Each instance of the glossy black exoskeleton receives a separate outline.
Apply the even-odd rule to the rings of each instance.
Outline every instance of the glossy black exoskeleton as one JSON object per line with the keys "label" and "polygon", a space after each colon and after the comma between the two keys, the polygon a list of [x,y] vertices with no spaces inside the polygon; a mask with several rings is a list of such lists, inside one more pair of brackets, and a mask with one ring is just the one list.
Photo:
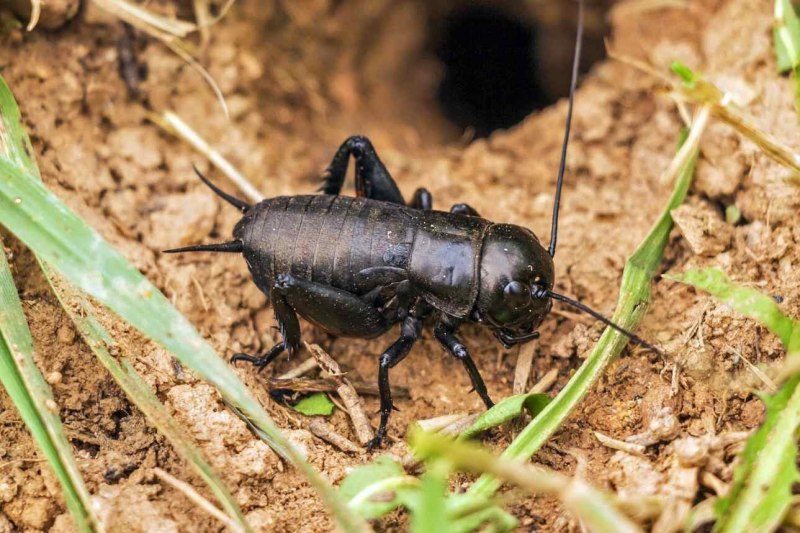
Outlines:
{"label": "glossy black exoskeleton", "polygon": [[[251,206],[221,191],[200,174],[201,179],[217,193],[244,213],[228,243],[184,247],[169,252],[200,251],[241,252],[257,286],[269,296],[283,340],[261,355],[235,354],[232,361],[248,361],[262,369],[284,351],[294,352],[301,344],[298,315],[336,336],[370,338],[383,334],[399,322],[400,336],[379,358],[380,424],[370,449],[383,441],[392,407],[388,372],[409,354],[427,316],[435,317],[434,336],[446,350],[463,363],[474,387],[488,408],[493,405],[479,371],[456,331],[462,323],[473,322],[488,327],[506,348],[539,337],[536,330],[556,299],[575,305],[642,344],[647,344],[581,304],[553,292],[557,222],[581,40],[581,23],[578,32],[566,130],[555,200],[550,247],[546,250],[531,231],[518,225],[491,223],[466,204],[457,204],[448,212],[432,210],[432,197],[426,189],[418,189],[408,204],[367,138],[353,135],[342,144],[324,175],[323,194],[270,198]],[[355,161],[356,197],[339,196],[351,155]]]}

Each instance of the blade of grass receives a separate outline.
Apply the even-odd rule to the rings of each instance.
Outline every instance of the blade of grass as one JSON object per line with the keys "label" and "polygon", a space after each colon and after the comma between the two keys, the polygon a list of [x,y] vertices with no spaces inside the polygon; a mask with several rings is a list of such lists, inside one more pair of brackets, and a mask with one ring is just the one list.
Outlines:
{"label": "blade of grass", "polygon": [[419,494],[420,503],[412,514],[412,525],[411,530],[416,533],[445,532],[452,530],[448,514],[444,511],[446,507],[447,481],[450,471],[448,462],[440,459],[431,463],[422,477]]}
{"label": "blade of grass", "polygon": [[159,15],[141,6],[122,0],[92,0],[97,6],[136,27],[146,31],[145,26],[151,30],[156,30],[170,36],[182,38],[197,30],[196,24],[186,21]]}
{"label": "blade of grass", "polygon": [[488,473],[514,484],[534,494],[544,494],[556,497],[573,513],[587,525],[591,531],[626,532],[637,532],[642,530],[622,513],[615,504],[614,497],[594,488],[582,481],[540,468],[521,464],[517,461],[495,456],[473,444],[453,440],[443,435],[413,430],[409,438],[410,444],[416,454],[425,459],[437,459],[449,461],[455,469],[476,473]]}
{"label": "blade of grass", "polygon": [[760,531],[774,531],[780,526],[792,502],[792,487],[800,478],[796,464],[797,448],[796,433],[800,423],[800,376],[795,376],[785,383],[775,395],[762,397],[767,409],[766,417],[760,428],[749,438],[740,457],[741,461],[734,472],[734,479],[728,494],[717,501],[715,511],[718,518],[713,530],[725,533]]}
{"label": "blade of grass", "polygon": [[[72,452],[72,448],[64,433],[60,418],[50,389],[41,373],[36,366],[33,357],[33,341],[4,252],[0,254],[0,380],[17,408],[22,418],[56,475],[62,487],[67,507],[73,518],[77,529],[81,531],[102,530],[102,525],[93,511],[89,492],[84,483]],[[0,239],[0,252],[4,245]]]}
{"label": "blade of grass", "polygon": [[29,21],[26,27],[26,31],[31,32],[37,25],[41,15],[42,5],[42,0],[31,0],[31,12],[30,16]]}
{"label": "blade of grass", "polygon": [[[678,174],[675,183],[670,199],[653,227],[637,249],[628,260],[624,269],[617,308],[611,320],[629,330],[634,330],[643,317],[651,297],[651,281],[660,263],[672,225],[670,212],[682,203],[687,193],[693,174],[700,136],[690,131],[688,137],[694,139],[694,145],[681,139],[681,146],[676,157],[684,161],[679,165],[670,165]],[[551,435],[555,433],[600,377],[606,367],[628,343],[628,338],[607,327],[590,355],[568,383],[531,423],[530,422],[501,455],[508,459],[528,459],[536,453]],[[491,476],[483,475],[469,488],[469,493],[489,497],[499,488],[500,482]],[[692,130],[702,130],[709,110],[704,107],[692,126]]]}
{"label": "blade of grass", "polygon": [[800,71],[800,21],[790,0],[775,0],[774,14],[773,40],[775,49],[778,72],[791,71],[792,75],[795,93],[794,105],[796,112],[800,113],[800,79],[798,75]]}
{"label": "blade of grass", "polygon": [[730,307],[738,313],[758,321],[779,337],[786,348],[789,356],[800,355],[800,323],[784,314],[774,299],[752,288],[743,286],[730,281],[723,271],[715,268],[693,269],[677,275],[663,275],[665,279],[687,284],[707,292]]}
{"label": "blade of grass", "polygon": [[[715,510],[718,520],[713,530],[722,532],[773,531],[780,526],[792,502],[792,487],[800,478],[796,463],[797,450],[796,435],[800,422],[800,375],[793,375],[774,396],[762,395],[766,408],[765,420],[757,431],[748,439],[734,474],[734,479],[728,494],[718,499]],[[787,350],[789,359],[800,356],[800,323],[783,314],[773,299],[751,288],[735,284],[719,269],[710,268],[702,270],[690,270],[682,274],[664,277],[687,284],[707,292],[739,313],[759,321],[779,337]]]}
{"label": "blade of grass", "polygon": [[459,437],[460,440],[468,439],[491,428],[495,427],[518,417],[526,410],[534,417],[538,415],[547,405],[550,401],[550,397],[545,394],[539,393],[531,394],[520,394],[508,397],[480,415],[476,419],[467,429],[463,431]]}
{"label": "blade of grass", "polygon": [[98,313],[87,299],[75,291],[45,264],[39,263],[62,306],[75,324],[82,337],[101,363],[109,372],[130,399],[156,428],[164,435],[176,451],[195,471],[207,485],[225,510],[241,531],[251,531],[239,507],[219,476],[207,462],[200,451],[134,368],[128,357],[122,356],[119,361],[111,355],[111,350],[117,349],[118,345],[96,317]]}
{"label": "blade of grass", "polygon": [[[141,332],[173,353],[181,363],[215,386],[222,396],[262,430],[260,434],[275,451],[303,473],[325,502],[344,531],[366,531],[369,527],[361,518],[351,512],[333,489],[282,434],[266,412],[232,370],[156,287],[145,278],[98,234],[37,180],[38,175],[26,163],[18,167],[3,158],[0,162],[0,221],[44,261],[48,263],[69,282],[91,295]],[[16,109],[10,90],[0,76],[0,110]],[[0,143],[5,143],[4,130],[0,128]]]}

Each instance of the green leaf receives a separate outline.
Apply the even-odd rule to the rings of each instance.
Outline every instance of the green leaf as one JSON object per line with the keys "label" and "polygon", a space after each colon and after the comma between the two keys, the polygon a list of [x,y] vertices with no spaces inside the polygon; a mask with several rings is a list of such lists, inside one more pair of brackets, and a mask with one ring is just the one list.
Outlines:
{"label": "green leaf", "polygon": [[[651,298],[651,281],[659,266],[673,223],[669,212],[683,202],[691,182],[698,150],[697,144],[681,147],[677,157],[689,150],[687,157],[682,165],[672,193],[660,216],[646,237],[629,259],[624,269],[617,308],[611,319],[623,328],[633,331],[643,317]],[[567,384],[536,418],[532,420],[502,454],[503,459],[528,459],[536,453],[551,435],[555,433],[600,377],[607,366],[629,342],[628,338],[611,328],[607,328],[586,360]],[[489,497],[500,487],[500,482],[491,476],[483,475],[469,489],[468,494]],[[700,135],[695,135],[698,142]]]}
{"label": "green leaf", "polygon": [[468,439],[491,428],[496,427],[502,424],[518,417],[526,410],[533,417],[537,416],[548,404],[551,400],[547,394],[535,393],[533,394],[520,394],[508,397],[480,415],[473,423],[470,427],[463,431],[458,439]]}
{"label": "green leaf", "polygon": [[0,153],[10,154],[9,158],[0,159],[0,222],[20,239],[43,261],[47,262],[69,282],[92,296],[147,336],[173,353],[181,363],[215,386],[224,398],[260,430],[258,434],[281,456],[300,470],[320,495],[344,531],[367,531],[369,526],[359,517],[350,512],[333,489],[280,432],[272,420],[225,361],[221,359],[182,314],[178,312],[164,295],[95,231],[38,181],[38,172],[23,158],[17,162],[9,146],[14,134],[8,131],[5,113],[16,110],[12,94],[0,77],[0,107],[4,115],[3,126],[0,130]]}
{"label": "green leaf", "polygon": [[766,417],[760,428],[749,438],[740,457],[740,462],[734,472],[734,479],[728,494],[718,499],[714,508],[718,518],[713,531],[727,532],[774,531],[781,523],[792,502],[792,485],[800,479],[796,464],[797,447],[795,437],[800,421],[800,376],[796,376],[785,383],[774,396],[763,398],[767,409]]}
{"label": "green leaf", "polygon": [[778,72],[785,72],[797,68],[800,64],[800,20],[797,15],[790,0],[775,0],[774,13],[773,41],[775,49]]}
{"label": "green leaf", "polygon": [[306,397],[302,399],[292,407],[293,409],[302,414],[308,416],[330,416],[333,412],[335,408],[335,405],[325,393],[319,392]]}
{"label": "green leaf", "polygon": [[[787,381],[774,396],[762,396],[766,409],[766,416],[761,426],[748,440],[735,470],[733,483],[728,493],[716,502],[715,509],[718,519],[713,530],[723,532],[774,531],[781,523],[792,502],[792,485],[800,479],[796,464],[797,448],[795,435],[800,424],[800,376],[796,375]],[[690,270],[682,274],[664,277],[694,286],[709,293],[741,314],[759,321],[779,337],[788,350],[788,357],[800,357],[800,323],[783,314],[773,299],[752,288],[734,284],[720,269],[709,268],[700,270]]]}
{"label": "green leaf", "polygon": [[423,476],[420,491],[420,504],[412,509],[411,530],[416,533],[441,532],[448,532],[452,530],[449,517],[446,508],[447,482],[450,470],[446,461],[438,460],[428,464],[427,469]]}
{"label": "green leaf", "polygon": [[[509,532],[515,530],[519,524],[516,518],[496,505],[491,505],[461,517],[452,519],[449,532],[456,533],[468,533],[476,531],[491,531],[497,533]],[[466,495],[461,495],[457,494],[450,497],[453,499],[460,496],[469,497]],[[486,524],[491,524],[492,527],[480,528]]]}
{"label": "green leaf", "polygon": [[[490,473],[506,480],[534,494],[543,494],[557,498],[592,531],[627,532],[634,533],[640,531],[637,525],[622,513],[614,503],[613,495],[597,489],[582,480],[570,478],[559,473],[495,456],[473,443],[455,441],[443,435],[416,430],[410,433],[410,443],[416,455],[434,461],[446,461],[459,470],[481,473]],[[444,529],[431,529],[431,531],[444,531]],[[455,509],[451,508],[449,514],[454,514]]]}
{"label": "green leaf", "polygon": [[696,81],[697,77],[695,73],[686,65],[679,61],[673,61],[671,65],[671,70],[676,74],[682,79],[685,86],[690,89],[694,88]]}
{"label": "green leaf", "polygon": [[89,492],[84,483],[74,457],[71,446],[65,435],[50,388],[35,364],[33,356],[33,341],[3,249],[3,244],[0,240],[0,380],[59,481],[63,491],[67,507],[79,531],[89,531],[93,528],[103,530],[100,522],[94,514]]}
{"label": "green leaf", "polygon": [[777,335],[790,353],[800,353],[800,324],[783,314],[776,302],[770,297],[761,293],[753,288],[741,286],[731,282],[723,272],[715,268],[689,270],[681,274],[663,276],[664,278],[688,284],[705,291],[726,304],[739,313],[750,318],[757,320]]}
{"label": "green leaf", "polygon": [[357,467],[350,472],[340,486],[339,491],[343,498],[348,501],[348,506],[356,511],[363,517],[367,519],[373,519],[382,517],[402,505],[413,507],[418,501],[418,493],[420,481],[414,477],[406,475],[403,467],[388,456],[381,456],[371,463]]}
{"label": "green leaf", "polygon": [[[68,284],[45,263],[38,259],[41,268],[64,310],[72,320],[86,343],[130,399],[159,431],[166,436],[175,450],[198,474],[204,480],[230,517],[245,531],[251,531],[236,502],[218,475],[205,460],[202,454],[136,371],[127,357],[122,354],[119,361],[109,353],[111,348],[118,348],[115,341],[98,320],[96,310],[86,297]],[[1,156],[25,169],[35,179],[39,179],[39,171],[32,153],[29,139],[20,121],[19,111],[13,99],[2,98],[0,102],[3,130],[6,134]]]}
{"label": "green leaf", "polygon": [[230,493],[217,473],[206,461],[203,455],[180,425],[158,399],[148,385],[136,371],[128,357],[122,354],[119,361],[111,354],[110,350],[119,348],[116,342],[98,320],[96,310],[89,301],[66,283],[44,263],[39,264],[63,308],[72,320],[84,340],[98,359],[130,399],[156,428],[166,437],[175,450],[195,471],[208,486],[229,516],[240,525],[243,531],[252,531],[245,519],[236,501]]}

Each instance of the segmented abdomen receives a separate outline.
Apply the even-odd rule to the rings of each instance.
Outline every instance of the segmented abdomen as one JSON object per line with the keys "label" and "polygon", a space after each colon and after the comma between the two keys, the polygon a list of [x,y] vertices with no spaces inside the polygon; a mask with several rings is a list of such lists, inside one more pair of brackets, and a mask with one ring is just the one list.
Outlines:
{"label": "segmented abdomen", "polygon": [[410,210],[402,206],[360,198],[325,195],[303,195],[268,199],[251,209],[237,226],[233,235],[243,242],[245,258],[257,284],[264,290],[271,286],[277,274],[290,273],[296,277],[329,285],[358,294],[364,288],[359,272],[366,268],[386,265],[384,257],[388,249],[402,243],[410,243],[414,241],[415,225]]}

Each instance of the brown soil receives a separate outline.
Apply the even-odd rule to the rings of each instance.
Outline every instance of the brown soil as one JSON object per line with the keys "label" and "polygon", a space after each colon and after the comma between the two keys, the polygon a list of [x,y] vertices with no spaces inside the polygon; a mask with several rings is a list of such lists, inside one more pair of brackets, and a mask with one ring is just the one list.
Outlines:
{"label": "brown soil", "polygon": [[[134,45],[149,74],[131,98],[116,68],[121,24],[91,6],[59,31],[12,32],[1,38],[0,71],[17,96],[46,183],[165,292],[222,354],[257,351],[273,342],[272,317],[240,258],[228,255],[179,257],[158,254],[164,248],[226,237],[238,214],[214,198],[195,178],[190,165],[207,166],[201,157],[145,120],[148,110],[173,110],[204,135],[267,195],[309,193],[341,139],[356,132],[369,134],[406,196],[421,185],[430,188],[439,209],[466,200],[489,219],[525,225],[546,239],[566,106],[564,102],[533,115],[515,128],[475,142],[464,142],[438,111],[432,96],[441,71],[426,50],[427,12],[423,2],[266,2],[241,0],[214,30],[202,60],[224,91],[232,114],[228,123],[197,74],[160,44],[139,38]],[[761,327],[686,287],[660,279],[640,334],[665,346],[667,358],[628,348],[535,461],[626,494],[656,494],[673,500],[677,509],[715,494],[713,483],[698,484],[700,469],[729,482],[734,449],[724,447],[703,455],[694,471],[683,453],[693,437],[710,438],[756,427],[763,409],[751,390],[765,388],[748,365],[772,365],[784,356],[779,341]],[[565,191],[557,265],[557,288],[608,314],[614,309],[623,264],[657,216],[671,189],[658,178],[674,153],[680,121],[673,105],[654,96],[653,81],[623,65],[601,62],[583,81],[578,95]],[[205,489],[96,362],[62,312],[27,250],[9,239],[13,269],[37,345],[40,367],[53,383],[55,396],[85,479],[112,531],[213,531],[221,526],[151,473],[156,465]],[[667,248],[664,271],[711,265],[782,300],[783,311],[800,317],[799,193],[782,179],[787,173],[722,124],[712,124],[704,137],[696,182]],[[664,68],[678,58],[738,95],[758,124],[783,140],[800,139],[789,80],[777,76],[771,47],[771,1],[699,0],[685,8],[611,11],[614,48]],[[299,474],[282,464],[223,404],[212,389],[175,365],[167,353],[120,326],[118,335],[129,343],[138,369],[194,436],[226,480],[254,527],[266,530],[327,530],[332,524],[321,503]],[[8,397],[0,393],[0,530],[69,530],[70,526],[56,479],[42,461]],[[389,454],[405,456],[404,429],[415,420],[482,408],[463,371],[426,333],[408,360],[393,371],[392,382],[411,388],[411,399],[400,399],[391,424]],[[557,367],[559,376],[551,395],[563,387],[602,331],[591,321],[561,309],[544,322],[530,383]],[[317,468],[335,484],[372,455],[341,452],[309,434],[306,420],[268,399],[262,380],[250,368],[237,371]],[[466,326],[464,335],[495,399],[511,394],[517,350],[504,351],[486,331]],[[352,374],[373,381],[379,354],[393,339],[333,341],[317,329],[304,325],[304,339],[321,343]],[[558,506],[547,500],[518,498],[510,507],[525,529],[556,531],[579,526]],[[593,431],[622,439],[639,433],[650,444],[642,458],[601,446]],[[742,210],[743,222],[732,228],[722,222],[722,209],[733,202]],[[332,422],[344,435],[354,438],[345,415],[338,411]],[[486,442],[503,448],[513,435],[500,432]],[[405,518],[396,514],[382,528],[402,527]],[[279,361],[275,371],[290,369],[297,361]],[[377,399],[366,398],[368,412],[377,412]]]}

